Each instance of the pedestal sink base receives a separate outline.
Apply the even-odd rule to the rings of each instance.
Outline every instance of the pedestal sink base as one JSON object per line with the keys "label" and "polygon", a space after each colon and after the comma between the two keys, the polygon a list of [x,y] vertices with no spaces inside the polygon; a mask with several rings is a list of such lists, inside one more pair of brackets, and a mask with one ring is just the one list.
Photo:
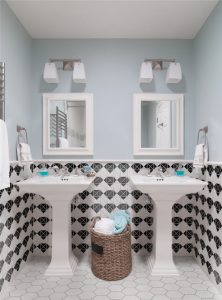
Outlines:
{"label": "pedestal sink base", "polygon": [[167,199],[164,194],[162,199],[160,198],[154,202],[154,220],[155,218],[154,225],[154,246],[153,253],[148,261],[148,265],[151,272],[151,275],[156,276],[168,276],[179,275],[177,268],[173,261],[172,244],[172,207],[175,200],[174,198]]}
{"label": "pedestal sink base", "polygon": [[71,235],[71,204],[72,194],[67,193],[62,195],[56,195],[52,197],[49,195],[44,195],[47,200],[49,201],[52,206],[52,214],[53,218],[52,227],[52,258],[49,266],[45,273],[45,275],[49,276],[53,275],[62,276],[66,275],[67,276],[73,275],[75,268],[77,264],[77,260],[74,256],[72,252]]}
{"label": "pedestal sink base", "polygon": [[148,265],[148,269],[150,273],[151,276],[176,276],[180,275],[180,274],[177,268],[174,264],[175,263],[171,264],[162,266],[157,264],[153,255],[151,255],[148,259],[147,263]]}
{"label": "pedestal sink base", "polygon": [[85,190],[90,185],[93,180],[93,177],[79,176],[74,176],[70,175],[63,180],[64,178],[53,176],[42,177],[36,176],[16,184],[25,192],[38,194],[45,198],[52,206],[52,258],[49,266],[45,273],[46,276],[72,276],[77,265],[77,260],[74,256],[72,251],[71,230],[71,203],[73,196]]}
{"label": "pedestal sink base", "polygon": [[189,193],[196,193],[202,190],[207,183],[196,179],[185,176],[183,177],[175,176],[160,178],[154,176],[132,175],[131,179],[134,184],[141,192],[146,193],[153,199],[154,205],[154,231],[153,252],[152,257],[149,258],[148,265],[152,276],[167,276],[180,275],[173,260],[172,241],[172,206],[179,198]]}
{"label": "pedestal sink base", "polygon": [[73,256],[71,256],[69,260],[66,264],[60,265],[56,264],[58,263],[53,263],[51,262],[45,273],[45,276],[73,276],[74,272],[78,262],[76,258]]}

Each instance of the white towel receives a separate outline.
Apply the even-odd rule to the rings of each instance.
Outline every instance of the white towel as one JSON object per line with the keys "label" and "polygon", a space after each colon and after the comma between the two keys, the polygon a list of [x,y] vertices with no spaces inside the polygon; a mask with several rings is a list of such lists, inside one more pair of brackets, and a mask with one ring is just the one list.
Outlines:
{"label": "white towel", "polygon": [[32,161],[32,158],[30,146],[26,143],[19,143],[17,146],[17,153],[18,159],[20,163],[30,161],[28,162]]}
{"label": "white towel", "polygon": [[112,235],[113,233],[114,221],[112,219],[106,218],[102,218],[96,222],[94,229],[97,232],[103,234]]}
{"label": "white towel", "polygon": [[9,156],[8,137],[6,125],[4,121],[2,120],[0,120],[0,189],[8,188],[10,185],[9,171],[10,169]]}
{"label": "white towel", "polygon": [[208,160],[208,149],[207,145],[203,144],[198,144],[195,149],[195,154],[194,158],[193,165],[195,168],[203,168],[206,164]]}
{"label": "white towel", "polygon": [[62,148],[69,148],[69,143],[67,139],[65,138],[59,137],[59,147]]}

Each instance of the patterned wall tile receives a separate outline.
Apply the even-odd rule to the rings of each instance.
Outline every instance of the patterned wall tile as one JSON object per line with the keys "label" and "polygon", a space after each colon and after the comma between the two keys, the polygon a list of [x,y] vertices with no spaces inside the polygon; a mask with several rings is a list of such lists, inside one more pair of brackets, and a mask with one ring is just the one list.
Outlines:
{"label": "patterned wall tile", "polygon": [[[112,162],[102,163],[96,162],[91,165],[96,173],[95,179],[90,187],[75,197],[71,205],[72,241],[72,247],[76,255],[82,255],[90,252],[90,240],[89,231],[92,218],[97,215],[108,216],[116,209],[127,209],[131,215],[132,235],[132,250],[139,255],[147,255],[152,251],[154,234],[153,230],[154,216],[153,202],[149,195],[143,194],[132,185],[129,179],[130,174],[146,174],[154,172],[160,164],[166,174],[173,175],[178,166],[177,162],[170,164],[165,162],[161,163],[116,163]],[[21,194],[14,183],[29,176],[30,172],[17,165],[12,165],[10,171],[12,185],[10,189],[0,190],[0,290],[5,281],[10,281],[11,277],[18,270],[32,252],[36,255],[51,255],[52,221],[52,206],[39,195]],[[208,181],[208,186],[203,193],[183,197],[176,202],[172,209],[173,239],[172,247],[175,255],[195,255],[199,263],[215,283],[221,286],[222,266],[221,260],[222,242],[221,232],[222,222],[222,187],[222,167],[218,165],[211,165],[201,171],[199,177]],[[84,163],[80,164],[73,162],[62,163],[58,162],[48,162],[47,166],[51,174],[55,173],[50,167],[57,165],[60,169],[65,163],[70,173],[79,172]],[[187,174],[192,174],[193,170],[191,163],[186,163],[183,167]],[[35,174],[42,165],[38,163],[31,166],[31,171]]]}
{"label": "patterned wall tile", "polygon": [[[104,163],[94,163],[90,165],[96,173],[96,177],[90,187],[85,191],[78,195],[72,203],[72,247],[76,255],[80,255],[90,250],[90,240],[89,231],[92,218],[98,215],[104,217],[108,217],[115,209],[127,209],[131,215],[132,237],[132,248],[135,253],[142,255],[147,255],[152,251],[153,245],[153,231],[154,217],[152,199],[147,195],[143,194],[130,182],[129,178],[130,174],[146,174],[154,172],[157,167],[161,166],[165,174],[173,175],[179,164],[175,163],[169,164],[164,162],[160,164],[148,163],[144,164],[135,162],[130,164],[125,162],[119,163],[108,162]],[[193,195],[189,197],[184,197],[179,200],[172,210],[173,233],[173,248],[175,255],[193,255],[193,222],[192,218],[193,206],[192,207]],[[38,196],[35,196],[35,203],[34,216],[35,220],[34,227],[35,234],[34,239],[34,255],[50,255],[51,249],[51,229],[52,211],[50,205],[44,206],[45,200]],[[81,167],[82,166],[71,162],[66,164],[70,173],[75,172],[75,167]],[[192,164],[185,164],[184,169],[188,174],[192,173]],[[32,167],[33,172],[36,173],[42,164]],[[58,163],[48,164],[48,168],[56,165],[61,168],[62,164]],[[43,230],[44,234],[40,235]]]}
{"label": "patterned wall tile", "polygon": [[200,178],[208,182],[208,186],[198,195],[196,195],[194,203],[194,242],[194,252],[197,260],[212,281],[217,284],[220,290],[222,291],[222,264],[221,260],[222,246],[222,232],[221,228],[222,216],[222,167],[219,165],[208,165],[207,167],[201,170]]}
{"label": "patterned wall tile", "polygon": [[21,194],[18,187],[14,184],[18,181],[26,177],[25,170],[17,165],[11,165],[10,170],[10,174],[11,184],[9,188],[0,191],[0,292],[4,283],[10,281],[12,276],[17,272],[28,258],[30,254],[32,246],[32,226],[31,221],[32,215],[32,211],[31,207],[33,199],[32,195],[26,194]]}

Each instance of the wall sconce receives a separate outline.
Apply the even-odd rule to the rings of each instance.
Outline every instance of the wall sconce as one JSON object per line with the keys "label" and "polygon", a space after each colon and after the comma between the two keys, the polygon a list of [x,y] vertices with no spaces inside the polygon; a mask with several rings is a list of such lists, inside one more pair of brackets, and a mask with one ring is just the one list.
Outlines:
{"label": "wall sconce", "polygon": [[141,65],[140,74],[140,83],[150,83],[153,79],[152,63],[148,61],[144,61]]}
{"label": "wall sconce", "polygon": [[174,59],[145,59],[141,66],[140,73],[140,82],[143,83],[149,83],[152,81],[153,77],[153,70],[167,70],[166,77],[166,83],[177,83],[181,81],[182,79],[182,73],[180,63],[176,63]]}
{"label": "wall sconce", "polygon": [[76,83],[86,83],[86,77],[84,64],[81,62],[75,62],[74,64],[73,77],[73,81]]}
{"label": "wall sconce", "polygon": [[[84,65],[81,61],[80,59],[50,59],[50,62],[45,63],[45,65],[43,75],[43,79],[48,83],[59,83],[58,73],[57,68],[61,69],[64,71],[73,71],[73,81],[77,83],[85,83],[86,81],[86,77]],[[56,66],[56,63],[60,63],[60,66]]]}
{"label": "wall sconce", "polygon": [[177,83],[181,81],[182,79],[182,73],[180,63],[172,62],[169,65],[169,66],[167,70],[166,78],[166,82],[167,84],[170,83]]}
{"label": "wall sconce", "polygon": [[45,63],[45,65],[43,75],[44,80],[48,83],[59,83],[58,71],[57,70],[55,63],[51,62],[49,63]]}

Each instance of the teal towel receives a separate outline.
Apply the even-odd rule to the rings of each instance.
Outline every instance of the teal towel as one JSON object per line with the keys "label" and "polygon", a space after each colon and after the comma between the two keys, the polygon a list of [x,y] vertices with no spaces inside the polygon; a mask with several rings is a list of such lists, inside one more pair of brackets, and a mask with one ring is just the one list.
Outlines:
{"label": "teal towel", "polygon": [[114,222],[113,233],[116,234],[122,233],[127,225],[130,221],[130,217],[128,212],[125,210],[120,210],[116,212],[113,212],[111,215],[111,220],[112,218]]}

